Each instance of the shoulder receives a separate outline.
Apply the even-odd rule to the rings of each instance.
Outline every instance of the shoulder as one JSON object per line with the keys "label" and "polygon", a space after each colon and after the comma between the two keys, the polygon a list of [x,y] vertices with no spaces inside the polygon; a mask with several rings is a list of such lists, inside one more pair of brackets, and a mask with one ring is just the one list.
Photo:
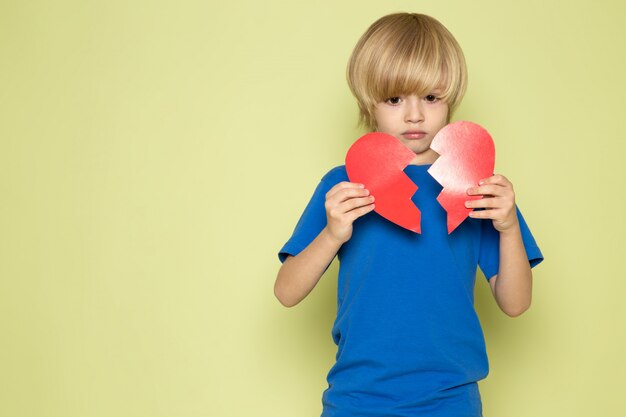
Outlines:
{"label": "shoulder", "polygon": [[322,177],[321,181],[325,183],[329,186],[332,187],[338,183],[344,181],[349,181],[346,170],[345,165],[341,165],[335,167],[331,169]]}

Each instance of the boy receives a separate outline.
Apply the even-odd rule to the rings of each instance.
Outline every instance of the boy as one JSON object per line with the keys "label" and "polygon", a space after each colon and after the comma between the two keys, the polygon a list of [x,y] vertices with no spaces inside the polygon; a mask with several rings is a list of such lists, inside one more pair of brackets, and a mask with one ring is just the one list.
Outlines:
{"label": "boy", "polygon": [[543,257],[515,202],[512,184],[502,175],[495,175],[468,189],[468,194],[483,195],[481,200],[468,200],[467,207],[478,208],[449,235],[446,226],[446,213],[435,199],[443,188],[426,172],[438,156],[429,146],[438,131],[445,126],[464,95],[467,77],[463,53],[453,36],[436,19],[420,14],[398,13],[383,17],[371,25],[356,45],[349,62],[347,74],[349,85],[359,104],[361,122],[370,129],[395,136],[415,153],[415,158],[404,171],[419,187],[412,200],[422,213],[422,234],[417,234],[397,226],[373,212],[375,199],[362,184],[350,183],[344,166],[335,167],[323,177],[290,238],[278,254],[282,264],[275,283],[274,293],[284,306],[296,305],[312,290],[335,256],[339,257],[337,316],[332,329],[333,340],[338,346],[335,364],[328,373],[328,387],[323,394],[323,416],[482,416],[482,405],[477,382],[488,375],[488,363],[482,330],[473,305],[473,295],[477,265],[484,271],[499,307],[512,318],[522,314],[531,303],[532,267],[542,261]]}

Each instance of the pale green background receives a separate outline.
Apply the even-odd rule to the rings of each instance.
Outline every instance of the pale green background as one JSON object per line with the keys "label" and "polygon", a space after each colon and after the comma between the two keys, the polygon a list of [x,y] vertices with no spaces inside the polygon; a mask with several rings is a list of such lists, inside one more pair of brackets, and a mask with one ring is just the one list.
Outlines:
{"label": "pale green background", "polygon": [[480,384],[486,417],[623,416],[626,411],[623,378],[626,373],[625,302],[625,181],[626,8],[621,1],[343,1],[243,1],[0,1],[0,416],[259,416],[266,417],[319,416],[325,379],[336,352],[330,332],[335,312],[336,264],[307,298],[293,309],[284,308],[272,295],[280,247],[286,241],[319,179],[331,167],[341,164],[348,146],[364,132],[356,128],[356,105],[343,78],[348,55],[362,32],[378,17],[398,10],[433,14],[455,34],[466,54],[471,79],[465,100],[453,120],[470,120],[485,126],[495,138],[498,171],[514,182],[518,202],[547,260],[534,270],[534,297],[530,311],[512,320],[498,309],[481,274],[476,284],[476,308],[483,323],[492,372]]}

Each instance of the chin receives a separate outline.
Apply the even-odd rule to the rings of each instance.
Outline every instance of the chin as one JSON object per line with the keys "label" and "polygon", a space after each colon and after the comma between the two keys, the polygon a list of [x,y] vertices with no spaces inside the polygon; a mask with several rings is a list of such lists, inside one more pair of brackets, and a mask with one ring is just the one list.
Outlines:
{"label": "chin", "polygon": [[405,142],[405,145],[416,152],[422,152],[428,150],[430,147],[430,141],[426,141],[420,140],[421,141],[417,141]]}

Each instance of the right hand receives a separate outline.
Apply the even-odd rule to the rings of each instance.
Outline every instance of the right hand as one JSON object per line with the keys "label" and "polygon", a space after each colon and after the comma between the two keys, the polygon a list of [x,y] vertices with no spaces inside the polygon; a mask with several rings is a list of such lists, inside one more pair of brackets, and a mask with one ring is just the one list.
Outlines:
{"label": "right hand", "polygon": [[352,224],[358,218],[370,212],[374,209],[374,197],[369,195],[369,191],[361,184],[343,181],[337,184],[327,192],[325,206],[327,217],[327,229],[331,237],[336,239],[341,245],[351,238],[353,229]]}

